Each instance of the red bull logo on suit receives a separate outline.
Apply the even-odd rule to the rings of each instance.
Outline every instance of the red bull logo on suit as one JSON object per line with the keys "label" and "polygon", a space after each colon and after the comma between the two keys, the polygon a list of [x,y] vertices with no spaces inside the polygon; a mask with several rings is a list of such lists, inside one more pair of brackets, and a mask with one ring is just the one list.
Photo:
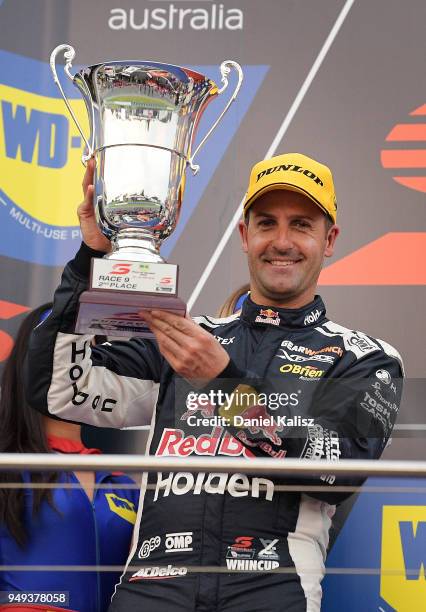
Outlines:
{"label": "red bull logo on suit", "polygon": [[185,432],[180,429],[165,428],[162,434],[156,453],[157,456],[177,456],[186,457],[194,454],[202,456],[212,456],[221,455],[234,457],[238,456],[253,457],[251,451],[246,448],[228,432],[221,427],[214,427],[211,432],[198,436],[193,435],[185,436]]}
{"label": "red bull logo on suit", "polygon": [[259,314],[256,318],[254,322],[269,324],[279,326],[280,322],[280,318],[278,312],[277,312],[269,308],[267,309],[260,309]]}
{"label": "red bull logo on suit", "polygon": [[281,446],[281,439],[278,437],[277,432],[283,432],[283,426],[278,424],[276,419],[269,414],[264,406],[255,405],[247,408],[241,414],[234,417],[234,426],[246,426],[251,434],[261,434],[261,436],[267,438],[276,445]]}
{"label": "red bull logo on suit", "polygon": [[[252,497],[264,497],[268,502],[272,500],[274,493],[274,483],[268,478],[250,478],[244,474],[208,473],[203,472],[196,474],[185,472],[169,473],[164,476],[160,471],[157,476],[154,502],[161,496],[166,497],[171,494],[178,495],[190,494],[199,495],[203,492],[211,494],[223,494],[227,493],[233,497],[242,497],[250,495]],[[170,456],[185,457],[192,454],[214,456],[218,455],[235,456],[243,455],[248,458],[254,455],[221,427],[215,427],[210,433],[199,436],[185,436],[183,430],[166,428],[163,432],[155,455],[160,456]]]}

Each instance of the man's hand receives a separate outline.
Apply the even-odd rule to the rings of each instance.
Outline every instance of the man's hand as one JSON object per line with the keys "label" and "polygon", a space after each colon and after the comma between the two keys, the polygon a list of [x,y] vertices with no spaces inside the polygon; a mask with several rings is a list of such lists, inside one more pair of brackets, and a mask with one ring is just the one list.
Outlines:
{"label": "man's hand", "polygon": [[97,225],[93,203],[94,185],[93,185],[95,165],[95,161],[92,157],[88,162],[82,185],[84,196],[84,200],[78,207],[77,211],[84,243],[91,248],[99,251],[108,252],[111,250],[111,243],[101,231]]}
{"label": "man's hand", "polygon": [[188,317],[183,317],[169,312],[152,310],[154,311],[143,311],[141,314],[156,337],[160,351],[176,373],[189,381],[196,380],[204,384],[216,377],[226,368],[230,360],[229,356],[213,336],[204,330]]}

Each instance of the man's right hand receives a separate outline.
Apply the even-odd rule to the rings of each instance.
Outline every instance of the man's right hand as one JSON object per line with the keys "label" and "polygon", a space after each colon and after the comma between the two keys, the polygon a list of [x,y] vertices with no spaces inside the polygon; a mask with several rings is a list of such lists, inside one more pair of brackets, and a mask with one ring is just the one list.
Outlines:
{"label": "man's right hand", "polygon": [[102,251],[106,253],[111,250],[111,243],[101,231],[97,225],[93,203],[94,185],[93,185],[95,165],[95,161],[92,157],[88,162],[82,185],[84,196],[84,200],[78,207],[77,212],[80,224],[83,240],[86,245],[95,250]]}

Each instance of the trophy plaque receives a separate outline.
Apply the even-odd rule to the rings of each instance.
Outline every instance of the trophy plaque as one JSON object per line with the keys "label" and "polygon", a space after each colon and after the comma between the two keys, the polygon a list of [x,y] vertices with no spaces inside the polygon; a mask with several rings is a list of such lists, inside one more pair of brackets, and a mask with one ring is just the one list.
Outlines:
{"label": "trophy plaque", "polygon": [[[86,146],[82,159],[84,164],[93,156],[95,160],[94,207],[99,228],[111,241],[111,252],[92,261],[90,289],[81,295],[75,332],[116,336],[154,336],[138,313],[142,310],[159,309],[185,315],[186,305],[178,296],[178,266],[164,261],[159,250],[162,243],[174,230],[178,222],[185,186],[185,173],[188,165],[195,175],[200,168],[193,163],[195,157],[237,96],[243,79],[241,67],[234,61],[226,61],[221,64],[222,88],[204,75],[184,67],[150,61],[113,61],[84,67],[73,76],[70,71],[75,55],[73,47],[64,43],[54,49],[49,60],[54,79]],[[231,68],[237,72],[238,82],[224,109],[193,153],[192,146],[201,117],[209,102],[226,90]],[[65,61],[64,72],[82,94],[89,117],[90,135],[86,138],[67,99],[57,75],[56,56],[63,52]]]}

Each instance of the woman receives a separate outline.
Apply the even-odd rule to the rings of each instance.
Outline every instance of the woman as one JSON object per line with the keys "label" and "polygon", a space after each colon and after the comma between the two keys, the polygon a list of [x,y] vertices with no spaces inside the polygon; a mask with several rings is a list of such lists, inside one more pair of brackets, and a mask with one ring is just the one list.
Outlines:
{"label": "woman", "polygon": [[[54,569],[36,571],[7,569],[0,571],[0,592],[9,592],[8,600],[16,606],[21,598],[20,610],[51,610],[67,608],[80,612],[103,612],[107,610],[114,586],[118,582],[120,571],[111,572],[54,570],[56,566],[124,566],[128,554],[137,508],[138,493],[132,480],[123,474],[102,472],[46,473],[27,471],[20,473],[0,473],[0,483],[29,483],[27,488],[0,488],[0,566],[50,566]],[[44,304],[30,313],[20,327],[14,347],[3,371],[0,404],[0,452],[38,453],[45,452],[96,454],[100,452],[96,449],[87,449],[82,442],[80,425],[43,416],[27,405],[23,390],[23,367],[29,334],[34,327],[49,315],[51,304]],[[32,597],[24,603],[33,605],[22,608],[22,598],[10,596],[12,592],[47,593],[43,601]],[[34,485],[48,485],[52,488],[33,488]]]}

